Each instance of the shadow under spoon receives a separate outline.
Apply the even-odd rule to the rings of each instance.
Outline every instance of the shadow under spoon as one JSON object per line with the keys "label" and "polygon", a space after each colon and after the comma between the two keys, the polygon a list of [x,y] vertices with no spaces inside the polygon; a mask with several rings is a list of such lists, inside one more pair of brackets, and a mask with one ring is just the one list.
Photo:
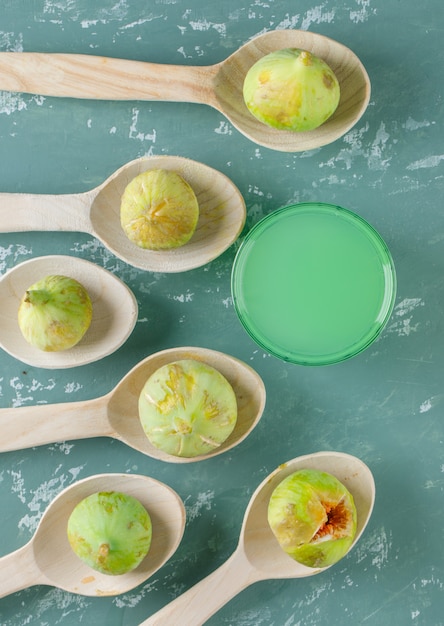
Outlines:
{"label": "shadow under spoon", "polygon": [[143,622],[140,626],[169,626],[174,623],[183,626],[201,626],[216,612],[233,597],[248,586],[258,581],[270,579],[301,578],[311,576],[323,572],[326,568],[309,568],[293,560],[279,545],[268,524],[267,517],[268,502],[274,489],[286,476],[300,469],[316,469],[333,474],[347,487],[353,496],[357,511],[357,531],[352,547],[360,537],[368,522],[374,505],[375,493],[374,479],[370,470],[360,459],[344,453],[326,451],[299,457],[281,465],[261,483],[251,498],[244,517],[238,547],[228,560],[211,574]]}
{"label": "shadow under spoon", "polygon": [[[175,156],[142,157],[125,164],[99,186],[92,190],[76,194],[52,194],[0,193],[0,232],[58,231],[83,232],[94,236],[117,257],[129,264],[142,270],[171,273],[186,271],[202,266],[219,256],[236,240],[243,228],[246,217],[245,201],[234,183],[222,173],[204,164],[187,158]],[[199,204],[199,218],[196,230],[188,243],[176,249],[154,251],[141,248],[128,239],[120,224],[120,205],[123,192],[128,183],[141,172],[155,169],[173,170],[183,177],[192,187]]]}
{"label": "shadow under spoon", "polygon": [[[202,460],[223,453],[242,442],[258,423],[264,410],[266,396],[264,383],[258,374],[242,361],[220,352],[198,347],[183,347],[168,349],[151,355],[132,368],[110,393],[95,399],[68,403],[49,404],[0,409],[0,452],[12,451],[56,442],[104,436],[115,438],[142,453],[159,460],[177,463],[184,463]],[[193,359],[202,361],[218,370],[232,386],[237,399],[238,415],[234,430],[225,442],[207,454],[192,458],[173,456],[162,451],[151,444],[144,432],[139,418],[138,401],[141,390],[149,376],[162,366],[180,359]]]}
{"label": "shadow under spoon", "polygon": [[[0,558],[0,598],[34,585],[50,585],[70,592],[87,596],[111,596],[129,591],[149,578],[172,556],[181,541],[185,526],[185,509],[182,501],[176,492],[166,485],[148,476],[126,474],[99,474],[80,480],[63,490],[47,507],[31,540],[21,548]],[[93,493],[112,490],[122,492],[137,498],[150,514],[152,525],[152,541],[149,552],[137,568],[125,574],[114,576],[102,574],[83,563],[72,550],[67,537],[67,525],[69,517],[76,504]]]}
{"label": "shadow under spoon", "polygon": [[[271,149],[287,152],[310,150],[335,141],[353,127],[366,110],[370,95],[370,82],[366,70],[356,55],[344,45],[327,37],[308,31],[285,29],[271,31],[253,38],[220,63],[208,66],[181,66],[111,58],[82,54],[15,52],[0,52],[0,89],[4,90],[53,96],[96,99],[166,101],[199,103],[211,106],[224,115],[236,129],[253,142]],[[260,58],[270,52],[289,47],[305,49],[322,58],[333,70],[340,84],[341,98],[337,109],[330,119],[315,130],[301,132],[282,131],[267,126],[250,114],[243,100],[243,81],[250,67]]]}

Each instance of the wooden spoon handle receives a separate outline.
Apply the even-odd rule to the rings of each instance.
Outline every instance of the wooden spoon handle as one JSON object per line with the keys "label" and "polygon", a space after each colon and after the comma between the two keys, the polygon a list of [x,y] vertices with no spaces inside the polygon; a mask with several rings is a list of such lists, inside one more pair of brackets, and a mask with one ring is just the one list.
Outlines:
{"label": "wooden spoon handle", "polygon": [[30,542],[21,548],[0,558],[0,597],[4,597],[8,595],[37,584],[43,584],[47,582],[45,577],[41,573],[35,562],[32,548]]}
{"label": "wooden spoon handle", "polygon": [[68,403],[52,404],[0,409],[0,452],[23,449],[50,443],[100,436],[110,436],[114,435],[107,419],[107,395],[97,399]]}
{"label": "wooden spoon handle", "polygon": [[155,100],[211,104],[215,102],[212,84],[213,77],[217,72],[217,66],[192,67],[161,64],[80,54],[13,52],[1,52],[0,57],[0,90],[32,93],[50,96],[113,100]]}
{"label": "wooden spoon handle", "polygon": [[253,569],[242,550],[238,548],[226,562],[215,571],[140,624],[140,626],[171,626],[171,624],[179,624],[183,626],[201,626],[227,602],[245,588],[261,578],[258,571]]}
{"label": "wooden spoon handle", "polygon": [[65,231],[84,232],[93,234],[89,216],[92,200],[90,191],[82,194],[64,195],[45,195],[18,193],[0,193],[0,232],[45,231]]}

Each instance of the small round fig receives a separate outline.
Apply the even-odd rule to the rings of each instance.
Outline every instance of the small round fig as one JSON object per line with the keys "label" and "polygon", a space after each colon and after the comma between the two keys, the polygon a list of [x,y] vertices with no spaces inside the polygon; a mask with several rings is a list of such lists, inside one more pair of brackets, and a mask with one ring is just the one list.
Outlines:
{"label": "small round fig", "polygon": [[336,110],[340,97],[340,87],[334,72],[323,60],[307,51],[296,48],[288,48],[272,52],[259,59],[248,71],[244,80],[243,93],[245,103],[250,112],[260,121],[274,128],[282,130],[299,131],[313,130],[325,122]]}
{"label": "small round fig", "polygon": [[104,574],[113,575],[118,575],[126,573],[136,568],[145,557],[150,548],[152,536],[152,526],[149,514],[139,500],[132,496],[116,491],[94,493],[80,501],[73,510],[69,518],[67,528],[68,539],[72,549],[79,558],[91,568]]}
{"label": "small round fig", "polygon": [[220,446],[228,437],[234,429],[237,419],[237,401],[232,386],[222,374],[214,368],[204,363],[191,359],[185,359],[165,365],[152,374],[146,382],[139,396],[139,414],[142,426],[147,437],[154,446],[169,454],[184,457],[193,457],[205,454]]}
{"label": "small round fig", "polygon": [[325,472],[307,469],[295,472],[284,479],[273,491],[268,506],[268,521],[272,531],[283,550],[297,561],[309,567],[326,567],[335,563],[345,555],[351,546],[356,533],[357,515],[353,497],[344,485],[334,476]]}
{"label": "small round fig", "polygon": [[152,250],[165,250],[177,248],[187,243],[192,236],[196,228],[199,215],[199,208],[196,196],[192,188],[178,173],[168,170],[159,169],[146,171],[135,177],[126,187],[121,199],[120,215],[121,225],[128,238],[140,247]]}
{"label": "small round fig", "polygon": [[49,275],[29,287],[21,299],[18,311],[18,323],[21,331],[26,341],[42,351],[61,351],[71,348],[80,341],[90,326],[92,318],[92,304],[88,293],[84,286],[75,279],[60,275]]}

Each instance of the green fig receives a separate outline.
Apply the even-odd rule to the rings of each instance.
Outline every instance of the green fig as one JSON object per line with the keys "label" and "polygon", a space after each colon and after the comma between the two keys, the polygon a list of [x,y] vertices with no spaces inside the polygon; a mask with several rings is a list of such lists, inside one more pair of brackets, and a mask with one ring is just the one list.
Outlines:
{"label": "green fig", "polygon": [[187,243],[194,233],[197,225],[199,214],[199,205],[195,194],[192,188],[178,173],[168,170],[159,169],[146,171],[133,178],[125,189],[121,198],[120,215],[121,225],[127,237],[140,247],[152,250],[165,250],[177,248]]}
{"label": "green fig", "polygon": [[306,131],[315,129],[325,122],[336,110],[340,97],[340,86],[332,69],[321,59],[308,51],[295,48],[288,48],[272,52],[259,59],[248,71],[244,80],[243,93],[245,103],[249,111],[260,121],[276,129],[294,131]]}
{"label": "green fig", "polygon": [[154,446],[169,454],[184,457],[193,457],[205,454],[220,446],[228,437],[234,429],[237,419],[237,400],[232,386],[218,370],[202,362],[191,359],[183,359],[165,365],[154,372],[147,380],[140,394],[139,401],[139,414],[142,426],[147,437]]}
{"label": "green fig", "polygon": [[132,496],[116,491],[94,493],[80,501],[73,510],[68,520],[67,529],[68,539],[72,549],[79,558],[91,568],[104,574],[113,575],[124,574],[136,568],[145,557],[150,548],[152,536],[152,526],[150,515],[138,499]]}
{"label": "green fig", "polygon": [[61,351],[71,348],[80,341],[90,326],[92,318],[92,304],[88,293],[84,286],[75,279],[60,275],[49,275],[33,284],[27,289],[20,302],[18,312],[18,323],[21,331],[26,341],[42,351]]}
{"label": "green fig", "polygon": [[268,510],[268,522],[272,531],[283,550],[297,561],[309,567],[317,568],[330,566],[345,556],[352,544],[356,533],[357,515],[353,497],[344,485],[334,476],[325,472],[307,469],[297,471],[287,477],[274,489],[269,501]]}

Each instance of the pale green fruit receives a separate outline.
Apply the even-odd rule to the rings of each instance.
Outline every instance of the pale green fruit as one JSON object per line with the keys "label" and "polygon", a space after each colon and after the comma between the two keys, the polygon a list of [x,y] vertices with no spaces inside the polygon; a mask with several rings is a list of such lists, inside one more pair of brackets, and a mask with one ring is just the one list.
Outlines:
{"label": "pale green fruit", "polygon": [[92,318],[92,304],[87,290],[75,279],[60,275],[49,275],[30,286],[26,291],[21,300],[18,311],[18,323],[21,331],[26,341],[37,348],[44,351],[61,351],[71,348],[80,341],[90,326]]}
{"label": "pale green fruit", "polygon": [[134,178],[126,187],[121,199],[120,215],[121,225],[128,238],[140,247],[152,250],[165,250],[177,248],[187,243],[194,233],[197,225],[199,214],[198,201],[192,188],[179,174],[173,171],[159,169],[144,172]]}
{"label": "pale green fruit", "polygon": [[316,470],[299,470],[285,478],[273,491],[268,505],[268,521],[272,531],[283,550],[297,561],[309,567],[326,567],[335,563],[343,557],[351,547],[356,533],[357,515],[353,497],[344,485],[334,475]]}
{"label": "pale green fruit", "polygon": [[340,97],[340,86],[334,73],[324,61],[307,51],[295,48],[287,48],[272,52],[259,59],[248,71],[244,81],[243,90],[244,101],[250,112],[263,123],[280,130],[301,131],[313,130],[325,122],[336,110]]}
{"label": "pale green fruit", "polygon": [[150,548],[152,536],[152,526],[149,514],[142,504],[135,497],[119,492],[112,491],[94,493],[78,503],[73,510],[68,520],[67,529],[68,540],[73,550],[80,559],[90,567],[104,574],[113,575],[118,575],[126,573],[136,568],[145,557]]}
{"label": "pale green fruit", "polygon": [[165,365],[152,374],[146,382],[139,396],[139,416],[145,433],[152,444],[168,454],[184,457],[195,457],[211,452],[225,441],[234,429],[237,418],[237,401],[232,386],[220,372],[205,363],[191,359],[185,359]]}

